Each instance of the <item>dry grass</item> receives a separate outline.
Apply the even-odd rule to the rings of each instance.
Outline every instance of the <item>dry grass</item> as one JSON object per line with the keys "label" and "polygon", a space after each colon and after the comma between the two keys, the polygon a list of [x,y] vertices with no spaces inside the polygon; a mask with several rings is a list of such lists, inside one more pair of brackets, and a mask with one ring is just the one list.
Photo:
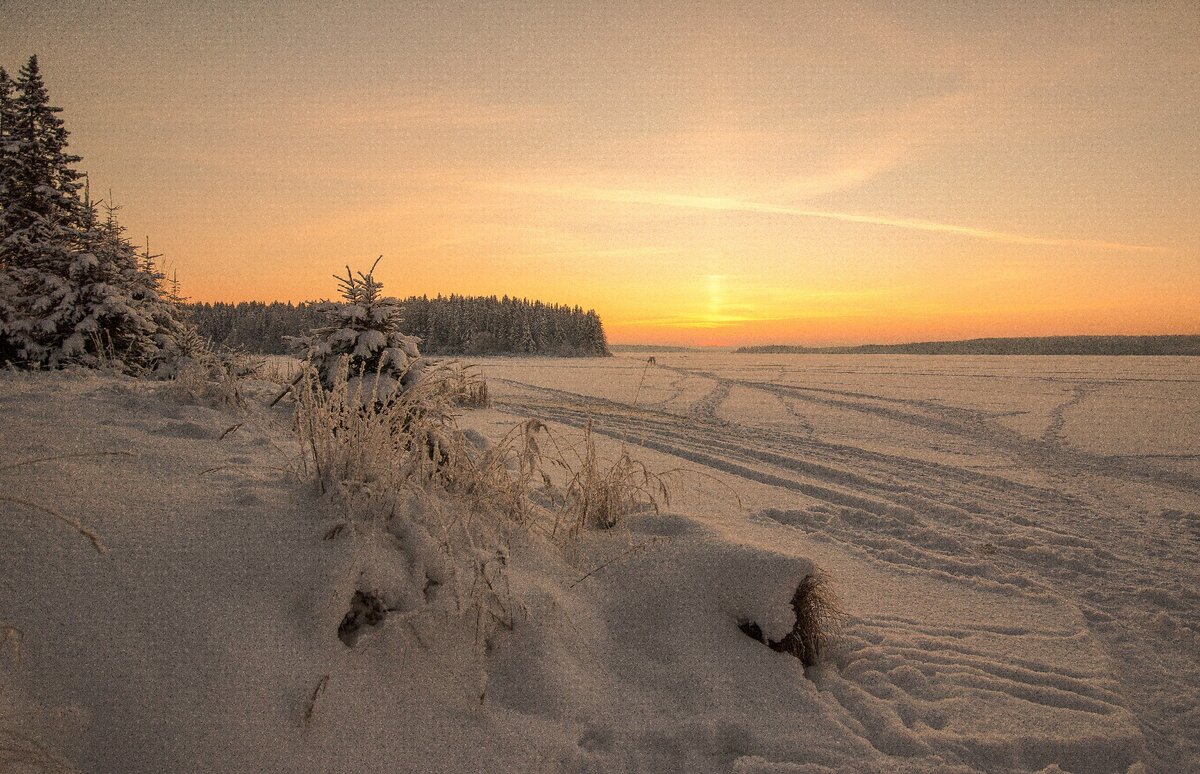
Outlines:
{"label": "dry grass", "polygon": [[474,408],[485,408],[490,406],[490,398],[486,380],[475,370],[473,366],[465,365],[457,361],[452,361],[444,365],[449,370],[447,387],[451,393],[451,398],[455,405]]}
{"label": "dry grass", "polygon": [[24,506],[30,509],[38,511],[53,517],[73,528],[76,532],[90,540],[93,546],[100,555],[107,555],[109,551],[99,534],[83,524],[79,519],[65,515],[54,509],[23,499],[0,494],[0,501]]}
{"label": "dry grass", "polygon": [[792,630],[780,641],[767,641],[757,623],[747,621],[740,624],[742,631],[778,652],[786,652],[798,658],[806,667],[814,665],[828,649],[846,617],[839,600],[832,588],[830,577],[819,569],[801,579],[792,597],[791,605],[796,617]]}
{"label": "dry grass", "polygon": [[436,372],[403,390],[381,391],[385,380],[375,375],[351,374],[345,357],[329,390],[322,385],[314,368],[305,370],[295,388],[296,401],[295,428],[302,447],[302,475],[315,481],[322,493],[340,493],[347,497],[358,491],[385,488],[402,489],[447,481],[465,454],[465,440],[452,431],[453,394],[444,387],[451,377]]}
{"label": "dry grass", "polygon": [[[52,508],[29,500],[8,495],[0,495],[0,502],[7,502],[46,514],[64,523],[89,540],[99,554],[106,555],[109,551],[98,533],[85,525],[77,518],[66,515]],[[136,457],[129,451],[102,451],[98,452],[70,453],[23,460],[0,467],[0,473],[29,465],[72,459],[111,456]]]}
{"label": "dry grass", "polygon": [[612,529],[628,514],[647,511],[660,512],[660,507],[670,505],[670,492],[663,478],[671,473],[654,473],[644,464],[632,458],[624,443],[614,461],[605,460],[598,451],[590,421],[579,443],[565,447],[546,429],[555,453],[540,456],[540,463],[560,472],[558,478],[562,483],[555,484],[552,476],[544,476],[544,489],[558,508],[554,530],[556,534],[565,529],[568,535],[574,535],[585,529]]}
{"label": "dry grass", "polygon": [[[485,653],[493,630],[512,627],[522,608],[508,587],[506,546],[516,533],[538,533],[553,539],[567,539],[586,529],[609,529],[634,510],[656,510],[670,498],[663,480],[623,450],[612,464],[603,461],[589,427],[580,443],[564,444],[536,419],[518,425],[496,444],[479,449],[458,428],[453,417],[463,397],[463,370],[454,363],[427,365],[408,387],[380,395],[377,385],[395,383],[370,374],[351,374],[344,360],[327,389],[311,368],[296,383],[294,427],[302,451],[298,470],[341,512],[341,521],[327,536],[333,540],[348,534],[370,555],[371,546],[403,546],[413,566],[428,562],[432,550],[449,570],[437,584],[457,600],[455,609],[474,618],[476,648]],[[352,566],[347,577],[349,613],[360,594],[389,594]],[[386,609],[386,618],[400,620],[424,611]]]}
{"label": "dry grass", "polygon": [[231,352],[217,353],[205,351],[185,360],[173,376],[170,393],[182,402],[242,407],[246,405],[242,390],[244,379],[255,377],[263,367],[263,359],[243,352]]}
{"label": "dry grass", "polygon": [[671,496],[665,478],[680,471],[655,472],[632,456],[624,441],[614,457],[601,455],[590,422],[579,440],[562,440],[536,419],[517,426],[491,448],[477,450],[454,425],[455,410],[462,406],[488,405],[487,384],[479,374],[457,361],[423,362],[421,376],[405,389],[379,395],[379,384],[392,383],[376,374],[350,374],[347,360],[342,362],[331,390],[324,387],[311,368],[301,373],[292,389],[296,397],[295,427],[303,448],[301,475],[317,483],[321,493],[340,492],[344,500],[355,492],[438,488],[465,501],[473,514],[504,515],[511,522],[555,536],[573,537],[584,530],[615,528],[628,514],[669,508]]}
{"label": "dry grass", "polygon": [[[342,522],[328,533],[329,540],[349,535],[365,559],[348,567],[349,608],[338,629],[344,643],[352,647],[363,624],[408,621],[436,608],[468,616],[474,625],[477,651],[485,652],[495,627],[511,628],[518,607],[506,584],[506,530],[532,522],[523,486],[531,474],[514,455],[520,433],[514,433],[511,442],[486,450],[476,449],[454,423],[454,411],[461,397],[461,370],[445,364],[424,365],[420,377],[404,389],[381,395],[376,385],[392,382],[349,372],[345,359],[335,374],[333,386],[326,390],[312,368],[297,382],[294,427],[302,448],[301,471],[342,514]],[[395,582],[425,595],[424,608],[388,607],[385,602],[401,589],[373,586],[370,557],[397,548],[406,552],[408,567],[434,567],[433,573]],[[370,615],[362,615],[363,599],[378,600]]]}
{"label": "dry grass", "polygon": [[792,608],[796,615],[796,622],[792,630],[779,644],[779,649],[794,655],[807,666],[815,664],[827,648],[846,616],[834,591],[829,576],[822,571],[816,571],[802,579],[791,601]]}

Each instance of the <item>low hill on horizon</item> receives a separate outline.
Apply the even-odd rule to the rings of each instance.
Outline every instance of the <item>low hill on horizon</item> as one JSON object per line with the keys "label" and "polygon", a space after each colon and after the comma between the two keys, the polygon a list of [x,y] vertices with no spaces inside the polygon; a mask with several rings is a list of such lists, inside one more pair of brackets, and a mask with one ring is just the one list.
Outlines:
{"label": "low hill on horizon", "polygon": [[996,338],[983,338],[955,341],[920,342],[901,344],[875,344],[833,347],[811,347],[784,345],[767,345],[740,347],[733,351],[742,354],[903,354],[926,355],[1091,355],[1200,356],[1200,335],[1099,336],[1097,335],[1068,336]]}

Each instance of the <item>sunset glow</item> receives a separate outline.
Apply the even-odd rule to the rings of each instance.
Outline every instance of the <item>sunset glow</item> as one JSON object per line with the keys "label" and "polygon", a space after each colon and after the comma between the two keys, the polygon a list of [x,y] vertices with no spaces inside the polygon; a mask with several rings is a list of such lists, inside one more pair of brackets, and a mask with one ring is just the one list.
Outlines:
{"label": "sunset glow", "polygon": [[50,3],[5,2],[0,49],[10,70],[36,52],[95,191],[111,192],[132,235],[147,234],[194,300],[306,300],[333,295],[333,272],[385,255],[377,273],[393,295],[452,293],[521,296],[597,309],[613,343],[720,344],[825,344],[1067,334],[1200,333],[1200,6],[1193,2],[1085,4],[655,4],[646,9],[620,4],[269,4]]}

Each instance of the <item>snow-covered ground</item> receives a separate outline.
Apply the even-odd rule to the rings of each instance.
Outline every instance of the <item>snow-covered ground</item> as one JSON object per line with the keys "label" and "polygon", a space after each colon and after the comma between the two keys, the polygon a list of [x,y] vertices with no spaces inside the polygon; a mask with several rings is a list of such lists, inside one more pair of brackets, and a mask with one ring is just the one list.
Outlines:
{"label": "snow-covered ground", "polygon": [[[503,590],[496,624],[482,629],[469,604],[428,589],[435,573],[410,532],[335,534],[340,516],[295,477],[287,408],[237,410],[163,386],[81,373],[0,375],[0,628],[0,769],[6,747],[36,745],[86,771],[979,771],[1200,771],[1200,358],[758,356],[689,352],[579,360],[497,358],[480,361],[496,405],[462,414],[461,425],[497,440],[524,417],[541,417],[565,445],[589,425],[610,456],[624,447],[655,471],[669,471],[670,506],[564,544],[508,530],[501,554],[480,555],[481,577]],[[789,626],[789,594],[815,564],[831,576],[848,618],[827,660],[809,669],[743,634],[738,621],[753,620],[774,640]],[[349,648],[335,634],[357,573],[392,563],[397,585],[420,576],[413,599]],[[108,554],[37,506],[79,521],[102,539]],[[269,402],[277,385],[252,382],[245,390],[254,405]]]}
{"label": "snow-covered ground", "polygon": [[694,353],[632,353],[605,361],[488,360],[482,363],[498,408],[578,426],[590,421],[597,431],[655,450],[659,467],[682,465],[722,479],[741,496],[743,508],[733,511],[702,483],[678,487],[678,510],[713,515],[719,510],[730,529],[765,529],[833,574],[851,618],[834,664],[815,675],[821,713],[876,750],[912,762],[930,754],[989,770],[1057,765],[1072,771],[1110,771],[1137,761],[1163,772],[1200,770],[1200,358],[766,356]]}

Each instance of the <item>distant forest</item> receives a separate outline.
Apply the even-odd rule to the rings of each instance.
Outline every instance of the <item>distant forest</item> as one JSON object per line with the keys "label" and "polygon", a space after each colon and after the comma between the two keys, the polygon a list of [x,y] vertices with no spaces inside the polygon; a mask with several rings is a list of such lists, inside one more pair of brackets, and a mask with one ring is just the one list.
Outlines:
{"label": "distant forest", "polygon": [[[438,297],[415,296],[402,300],[404,333],[422,338],[421,352],[431,355],[471,355],[516,354],[564,356],[610,356],[602,321],[595,311],[524,299],[451,295]],[[290,352],[285,337],[306,335],[311,329],[327,323],[319,302],[286,303],[228,302],[183,304],[184,312],[202,335],[217,345],[265,354],[282,354]]]}
{"label": "distant forest", "polygon": [[676,345],[634,344],[618,344],[609,346],[613,352],[629,352],[633,353],[650,352],[677,353],[683,352],[700,351],[696,348]]}
{"label": "distant forest", "polygon": [[957,341],[927,342],[890,345],[871,345],[811,348],[799,346],[777,345],[740,347],[734,352],[745,354],[905,354],[928,355],[1184,355],[1200,356],[1200,335],[1157,335],[1152,336],[1071,336],[1008,338],[985,338]]}

